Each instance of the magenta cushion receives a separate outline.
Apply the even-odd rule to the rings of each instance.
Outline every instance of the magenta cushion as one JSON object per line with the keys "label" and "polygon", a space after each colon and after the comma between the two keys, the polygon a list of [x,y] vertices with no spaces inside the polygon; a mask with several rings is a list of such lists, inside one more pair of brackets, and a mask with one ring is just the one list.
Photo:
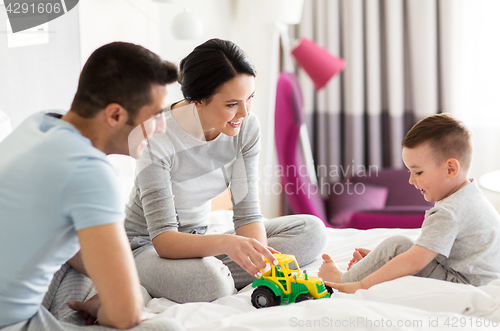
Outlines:
{"label": "magenta cushion", "polygon": [[383,209],[386,203],[388,192],[388,188],[381,186],[372,185],[368,184],[364,184],[364,190],[358,185],[355,191],[352,182],[349,187],[345,183],[342,190],[338,184],[336,184],[334,192],[331,193],[329,197],[329,203],[330,213],[329,223],[337,227],[340,227],[348,223],[351,217],[355,212],[365,210],[372,210]]}
{"label": "magenta cushion", "polygon": [[422,210],[415,210],[414,213],[388,214],[366,211],[368,212],[355,212],[351,217],[350,221],[342,227],[349,228],[354,228],[363,230],[375,228],[421,228],[425,215]]}

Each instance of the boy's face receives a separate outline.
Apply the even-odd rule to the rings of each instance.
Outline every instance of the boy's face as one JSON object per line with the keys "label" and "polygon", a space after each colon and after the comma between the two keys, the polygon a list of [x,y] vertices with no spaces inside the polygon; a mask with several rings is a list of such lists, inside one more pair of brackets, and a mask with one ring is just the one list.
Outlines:
{"label": "boy's face", "polygon": [[402,155],[404,164],[410,170],[410,176],[409,183],[415,186],[415,188],[421,191],[426,201],[439,201],[451,194],[454,190],[453,182],[449,177],[448,165],[445,161],[438,163],[435,159],[433,152],[429,144],[423,144],[413,148],[403,148]]}

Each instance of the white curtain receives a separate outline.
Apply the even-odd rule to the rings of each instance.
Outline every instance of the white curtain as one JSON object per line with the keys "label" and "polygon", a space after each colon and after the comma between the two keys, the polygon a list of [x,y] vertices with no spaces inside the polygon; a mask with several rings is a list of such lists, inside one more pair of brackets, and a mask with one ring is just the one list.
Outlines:
{"label": "white curtain", "polygon": [[[459,66],[460,70],[455,73],[456,77],[455,81],[460,91],[458,101],[454,108],[461,119],[473,130],[475,149],[470,176],[478,178],[486,172],[500,169],[500,44],[500,0],[462,0],[463,5],[458,14],[460,18],[455,30],[460,36],[459,55],[460,53]],[[455,0],[448,0],[447,3],[453,2]]]}

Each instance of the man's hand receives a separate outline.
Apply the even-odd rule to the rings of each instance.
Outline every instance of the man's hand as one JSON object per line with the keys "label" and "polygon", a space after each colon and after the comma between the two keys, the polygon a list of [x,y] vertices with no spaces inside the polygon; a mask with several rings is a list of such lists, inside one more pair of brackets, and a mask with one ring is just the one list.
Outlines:
{"label": "man's hand", "polygon": [[89,325],[98,324],[97,315],[99,309],[101,305],[100,299],[99,298],[99,294],[97,294],[85,302],[75,301],[73,300],[69,302],[69,306],[73,309],[82,312],[85,320],[86,318],[86,324]]}
{"label": "man's hand", "polygon": [[343,283],[344,284],[337,283],[333,283],[326,281],[325,280],[325,285],[329,286],[336,289],[341,292],[348,293],[355,293],[358,289],[362,289],[362,287],[361,282]]}
{"label": "man's hand", "polygon": [[121,329],[127,329],[135,326],[140,322],[143,305],[143,297],[141,292],[139,279],[133,256],[128,242],[123,223],[120,222],[85,228],[77,231],[81,248],[81,257],[87,273],[92,280],[99,295],[98,299],[89,300],[81,305],[77,303],[77,309],[88,313],[92,316],[98,317],[100,325]]}

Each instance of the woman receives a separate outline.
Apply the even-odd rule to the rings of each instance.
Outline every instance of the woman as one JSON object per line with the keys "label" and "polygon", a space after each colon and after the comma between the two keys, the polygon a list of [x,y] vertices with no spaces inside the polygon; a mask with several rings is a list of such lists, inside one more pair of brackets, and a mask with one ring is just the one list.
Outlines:
{"label": "woman", "polygon": [[[278,251],[295,255],[300,265],[310,263],[320,254],[326,243],[325,227],[321,220],[311,215],[295,215],[264,221],[260,211],[258,193],[258,158],[260,150],[260,127],[256,116],[250,112],[253,97],[256,71],[245,53],[232,42],[216,39],[212,39],[197,47],[180,63],[181,87],[185,100],[178,102],[165,112],[167,132],[149,139],[148,150],[138,162],[138,175],[126,211],[126,227],[135,258],[141,283],[153,297],[165,297],[176,302],[211,301],[231,294],[249,284],[259,273],[259,267],[266,267],[262,257],[275,261],[272,253]],[[235,230],[224,234],[203,235],[207,230],[211,200],[230,187],[234,214],[233,219]]]}

